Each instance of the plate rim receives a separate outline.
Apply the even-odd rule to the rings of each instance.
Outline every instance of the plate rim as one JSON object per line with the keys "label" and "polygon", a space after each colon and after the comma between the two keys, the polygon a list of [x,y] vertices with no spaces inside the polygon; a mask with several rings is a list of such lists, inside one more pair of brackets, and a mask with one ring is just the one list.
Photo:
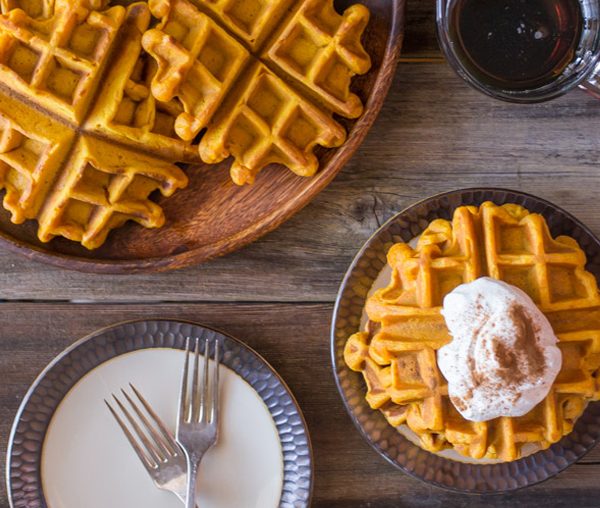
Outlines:
{"label": "plate rim", "polygon": [[[583,223],[572,214],[561,207],[545,199],[524,191],[500,187],[467,187],[442,192],[420,199],[394,214],[373,232],[363,244],[352,260],[344,275],[337,293],[331,319],[330,336],[330,358],[335,384],[347,414],[363,439],[386,461],[404,473],[424,483],[447,491],[475,496],[506,494],[548,481],[569,467],[576,463],[600,443],[600,434],[594,441],[592,445],[587,447],[572,460],[567,459],[565,464],[558,466],[543,478],[536,478],[532,481],[528,479],[527,484],[495,489],[480,489],[476,487],[468,489],[446,484],[441,481],[427,479],[410,469],[393,458],[375,441],[371,438],[351,407],[345,394],[339,374],[340,367],[337,362],[336,331],[345,290],[356,268],[374,241],[394,223],[411,211],[428,203],[455,196],[460,196],[466,193],[507,193],[527,199],[531,199],[551,210],[556,211],[581,229],[594,243],[600,250],[600,239]],[[426,455],[439,458],[444,463],[466,466],[459,469],[478,469],[487,468],[498,469],[531,457],[540,456],[554,447],[561,446],[562,442],[576,432],[576,428],[545,450],[541,450],[521,459],[493,464],[477,464],[453,460],[428,451],[413,443],[400,433],[401,440],[406,442],[409,449],[416,449]],[[590,402],[578,420],[578,422],[590,411],[590,407],[600,408],[600,401]]]}
{"label": "plate rim", "polygon": [[[228,333],[222,331],[218,328],[202,324],[191,320],[170,318],[145,319],[141,318],[121,321],[100,328],[78,339],[60,352],[47,364],[30,385],[22,399],[12,423],[8,438],[5,467],[6,467],[5,480],[8,500],[10,508],[16,508],[13,501],[13,493],[11,477],[11,461],[13,454],[14,442],[19,424],[33,394],[50,371],[59,363],[80,347],[93,340],[101,337],[108,332],[130,325],[154,323],[166,323],[182,325],[187,325],[218,334],[232,341],[239,347],[246,350],[257,358],[285,390],[295,408],[304,430],[309,460],[309,479],[308,494],[305,507],[310,507],[313,499],[315,474],[314,451],[308,425],[300,405],[289,386],[282,377],[266,359],[252,347]],[[161,348],[136,347],[130,350],[115,354],[88,370],[75,381],[65,394],[57,403],[44,427],[44,439],[38,453],[41,458],[45,436],[54,414],[60,404],[68,394],[84,376],[104,363],[120,356],[134,352]],[[228,367],[251,387],[265,404],[265,401],[255,388],[240,374]],[[40,484],[40,493],[45,507],[45,496]],[[282,494],[284,493],[285,479],[285,473],[282,479]],[[180,350],[178,348],[163,346],[163,348]],[[41,462],[37,458],[36,463],[39,469]],[[284,463],[284,452],[282,447],[282,463]],[[277,429],[278,439],[282,445],[281,438]],[[270,409],[269,414],[273,420]],[[282,498],[278,501],[281,505]]]}
{"label": "plate rim", "polygon": [[[204,244],[184,253],[146,258],[120,259],[99,259],[55,252],[14,237],[5,231],[0,230],[0,246],[11,252],[21,255],[31,260],[62,268],[88,273],[111,274],[116,275],[161,272],[180,269],[202,263],[231,253],[244,247],[276,229],[308,205],[335,178],[357,151],[374,124],[387,97],[394,78],[402,49],[404,34],[406,0],[391,0],[391,25],[381,63],[374,81],[373,90],[366,103],[363,115],[357,120],[348,133],[348,137],[344,145],[334,150],[334,154],[325,166],[313,178],[314,184],[299,194],[296,200],[290,201],[260,220],[257,227],[253,224],[230,236],[210,244]],[[161,229],[156,229],[158,235]]]}

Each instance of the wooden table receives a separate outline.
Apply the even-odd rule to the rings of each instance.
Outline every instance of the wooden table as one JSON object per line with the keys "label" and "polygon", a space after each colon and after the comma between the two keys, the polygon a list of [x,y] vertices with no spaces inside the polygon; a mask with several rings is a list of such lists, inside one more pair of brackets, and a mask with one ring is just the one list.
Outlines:
{"label": "wooden table", "polygon": [[[333,381],[329,357],[329,326],[334,298],[344,271],[363,242],[388,217],[417,200],[444,190],[477,185],[500,186],[532,192],[563,206],[600,234],[600,156],[598,140],[600,129],[600,102],[578,91],[552,102],[533,106],[517,106],[494,101],[468,88],[443,62],[435,42],[433,2],[411,0],[409,6],[405,50],[394,85],[380,117],[361,149],[338,177],[313,203],[274,233],[232,255],[191,269],[155,275],[97,276],[65,271],[30,262],[0,250],[0,326],[0,455],[5,454],[10,425],[25,391],[39,371],[60,351],[80,337],[102,326],[129,319],[166,317],[189,319],[217,327],[237,336],[264,355],[288,382],[304,410],[313,439],[316,468],[314,506],[330,508],[424,506],[600,506],[600,447],[554,479],[512,495],[480,498],[451,494],[412,479],[387,464],[360,437],[343,408]],[[8,506],[4,482],[0,484],[0,507]]]}

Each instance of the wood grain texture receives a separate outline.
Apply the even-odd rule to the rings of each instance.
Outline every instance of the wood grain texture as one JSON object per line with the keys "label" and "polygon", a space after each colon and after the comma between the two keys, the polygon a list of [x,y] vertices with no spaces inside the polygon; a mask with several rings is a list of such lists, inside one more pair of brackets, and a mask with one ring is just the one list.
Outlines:
{"label": "wood grain texture", "polygon": [[200,266],[166,274],[101,277],[62,270],[31,262],[0,249],[0,299],[14,299],[135,301],[332,301],[344,272],[355,253],[381,222],[415,201],[439,192],[462,187],[487,185],[511,188],[532,193],[554,202],[576,216],[599,235],[600,231],[600,204],[596,198],[600,182],[600,155],[596,133],[600,131],[600,102],[579,90],[547,104],[521,106],[495,101],[468,88],[445,64],[423,63],[405,63],[400,65],[393,87],[381,115],[361,148],[336,179],[306,208],[276,231],[236,253]]}
{"label": "wood grain texture", "polygon": [[[600,156],[596,132],[600,132],[600,103],[582,92],[574,92],[550,103],[531,106],[518,106],[496,102],[471,90],[443,63],[435,38],[434,2],[409,0],[403,57],[390,94],[380,116],[362,146],[336,179],[305,209],[273,233],[238,252],[200,266],[164,274],[102,277],[44,266],[0,249],[0,300],[81,300],[139,302],[131,305],[71,305],[64,303],[0,303],[0,456],[5,452],[9,428],[23,394],[38,372],[67,345],[93,330],[125,319],[169,317],[205,322],[239,337],[264,355],[288,382],[306,414],[315,449],[316,466],[315,505],[319,508],[476,507],[599,506],[600,447],[595,449],[579,463],[548,482],[510,496],[484,497],[462,496],[441,491],[410,478],[388,465],[361,439],[344,410],[333,381],[329,359],[329,326],[333,300],[344,272],[357,250],[382,221],[419,199],[445,190],[486,184],[527,191],[550,200],[569,211],[600,235],[600,204],[596,196],[600,185]],[[0,482],[0,507],[8,506],[4,483]],[[224,304],[160,303],[165,302],[233,302]],[[291,302],[243,304],[238,302]]]}
{"label": "wood grain texture", "polygon": [[[306,417],[313,442],[316,464],[314,506],[328,508],[388,507],[497,506],[501,507],[562,506],[565,500],[577,507],[597,506],[600,489],[597,479],[600,472],[600,450],[594,450],[584,460],[548,482],[510,495],[487,497],[462,496],[432,487],[411,478],[387,464],[362,439],[346,414],[336,390],[328,360],[329,350],[328,323],[332,309],[331,305],[250,304],[160,305],[146,306],[39,304],[3,304],[1,321],[12,325],[0,328],[0,368],[3,378],[0,388],[0,455],[4,455],[10,423],[27,388],[39,371],[57,354],[77,339],[99,328],[124,320],[143,318],[170,317],[197,321],[223,330],[239,338],[260,352],[282,375],[298,399]],[[0,506],[6,506],[5,486],[0,482]]]}

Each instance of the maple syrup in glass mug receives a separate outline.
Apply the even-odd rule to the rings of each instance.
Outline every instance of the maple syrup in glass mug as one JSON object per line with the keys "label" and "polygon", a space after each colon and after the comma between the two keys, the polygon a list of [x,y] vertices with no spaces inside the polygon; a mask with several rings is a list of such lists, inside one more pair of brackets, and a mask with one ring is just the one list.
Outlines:
{"label": "maple syrup in glass mug", "polygon": [[437,18],[438,38],[450,64],[459,75],[475,88],[493,97],[514,102],[537,102],[552,99],[578,86],[584,87],[600,99],[600,0],[437,0]]}

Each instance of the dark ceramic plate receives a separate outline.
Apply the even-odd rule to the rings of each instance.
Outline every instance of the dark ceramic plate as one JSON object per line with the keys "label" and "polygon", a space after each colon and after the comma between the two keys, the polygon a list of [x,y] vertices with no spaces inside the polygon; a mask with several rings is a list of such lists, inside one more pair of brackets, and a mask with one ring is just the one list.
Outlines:
{"label": "dark ceramic plate", "polygon": [[600,441],[600,402],[590,403],[570,434],[547,449],[509,463],[477,464],[455,461],[424,450],[409,441],[387,422],[380,412],[371,409],[364,398],[366,389],[362,376],[348,368],[343,359],[343,350],[347,338],[358,330],[366,296],[376,278],[386,263],[386,254],[391,245],[400,241],[407,242],[421,233],[431,221],[437,218],[451,219],[455,209],[462,205],[479,205],[486,201],[492,201],[497,204],[516,203],[544,216],[553,236],[568,235],[576,239],[587,255],[587,269],[600,280],[600,242],[585,226],[567,212],[544,200],[524,193],[501,189],[478,188],[453,191],[429,198],[414,205],[401,212],[387,222],[370,238],[357,255],[346,274],[339,291],[332,322],[331,349],[335,380],[349,415],[363,436],[379,454],[406,473],[439,487],[470,493],[489,493],[509,491],[532,485],[552,477],[582,457]]}
{"label": "dark ceramic plate", "polygon": [[27,393],[16,416],[9,441],[7,457],[7,487],[11,508],[39,508],[47,506],[42,488],[41,467],[42,446],[51,419],[57,407],[74,385],[86,374],[101,364],[121,355],[142,349],[161,348],[185,349],[185,337],[198,337],[203,350],[204,339],[209,339],[212,344],[217,337],[221,342],[223,363],[254,388],[269,410],[277,428],[284,455],[283,485],[279,508],[309,508],[312,491],[313,463],[309,435],[301,410],[285,383],[263,358],[238,340],[218,332],[193,323],[163,320],[124,323],[101,330],[75,343],[51,362],[35,381]]}

